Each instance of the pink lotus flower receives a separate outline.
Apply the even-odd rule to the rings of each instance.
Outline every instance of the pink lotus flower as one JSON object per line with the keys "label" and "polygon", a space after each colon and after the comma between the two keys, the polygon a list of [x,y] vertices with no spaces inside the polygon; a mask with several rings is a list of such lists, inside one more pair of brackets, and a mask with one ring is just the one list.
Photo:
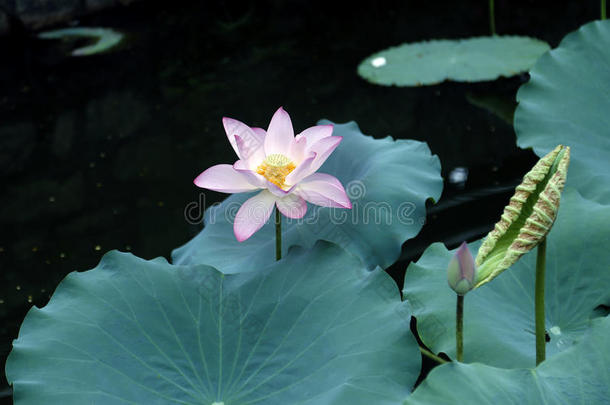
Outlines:
{"label": "pink lotus flower", "polygon": [[290,117],[287,112],[280,107],[272,118],[267,131],[260,128],[251,128],[239,121],[229,118],[223,118],[223,124],[229,140],[239,159],[233,165],[223,164],[210,167],[198,176],[193,182],[199,187],[226,193],[250,192],[259,189],[263,190],[246,201],[237,212],[234,223],[234,233],[238,241],[242,242],[250,237],[265,224],[276,205],[282,214],[290,218],[302,218],[307,210],[306,201],[319,206],[343,208],[352,208],[351,203],[341,183],[333,176],[316,172],[343,139],[339,136],[332,136],[333,125],[320,125],[309,128],[295,136]]}

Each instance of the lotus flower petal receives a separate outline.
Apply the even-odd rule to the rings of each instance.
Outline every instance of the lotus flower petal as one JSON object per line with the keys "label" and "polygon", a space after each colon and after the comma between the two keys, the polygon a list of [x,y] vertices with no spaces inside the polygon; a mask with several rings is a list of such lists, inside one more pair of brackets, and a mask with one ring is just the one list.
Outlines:
{"label": "lotus flower petal", "polygon": [[254,138],[243,138],[238,135],[234,136],[236,142],[240,158],[246,163],[247,167],[251,170],[255,170],[258,164],[263,161],[265,157],[264,148],[260,140],[254,140]]}
{"label": "lotus flower petal", "polygon": [[[307,129],[295,137],[290,117],[287,112],[280,107],[272,118],[267,131],[260,128],[251,128],[240,121],[225,117],[222,122],[227,136],[239,159],[232,165],[218,165],[206,170],[195,179],[195,184],[200,187],[228,193],[237,193],[265,188],[265,192],[247,201],[238,213],[234,227],[234,233],[238,241],[244,241],[264,225],[274,205],[288,218],[302,218],[307,210],[306,200],[325,206],[345,208],[351,208],[351,204],[343,187],[335,177],[310,177],[319,169],[341,141],[342,137],[332,136],[333,125],[318,125]],[[255,214],[252,209],[255,204],[261,204],[263,208],[252,219],[246,216]],[[301,194],[291,194],[297,189],[300,181],[310,178],[301,189]]]}
{"label": "lotus flower petal", "polygon": [[276,205],[277,207],[283,215],[289,218],[298,219],[303,217],[306,213],[307,209],[307,205],[305,200],[301,197],[295,194],[290,194],[283,198],[276,200]]}
{"label": "lotus flower petal", "polygon": [[286,155],[290,149],[290,145],[293,141],[294,137],[294,133],[290,116],[281,106],[276,112],[272,118],[266,135],[264,145],[266,155],[277,154]]}
{"label": "lotus flower petal", "polygon": [[327,124],[325,125],[319,125],[308,128],[300,133],[297,137],[304,137],[307,141],[307,145],[311,146],[315,144],[322,139],[326,138],[331,136],[334,128],[332,124]]}
{"label": "lotus flower petal", "polygon": [[307,177],[313,173],[312,166],[316,160],[317,154],[313,153],[300,163],[300,165],[295,168],[295,170],[290,173],[286,178],[287,184],[296,184],[306,177]]}
{"label": "lotus flower petal", "polygon": [[198,176],[194,181],[197,186],[224,193],[237,193],[255,190],[257,187],[248,180],[248,177],[236,170],[231,165],[225,164],[220,164],[209,168]]}
{"label": "lotus flower petal", "polygon": [[235,218],[234,225],[234,233],[238,241],[244,241],[261,228],[268,220],[275,205],[276,197],[268,191],[264,190],[258,194],[244,202],[238,211]]}
{"label": "lotus flower petal", "polygon": [[240,159],[242,159],[235,137],[237,134],[246,144],[250,145],[259,144],[262,148],[264,137],[261,133],[252,129],[240,121],[227,117],[223,117],[222,122],[228,139],[235,152]]}
{"label": "lotus flower petal", "polygon": [[299,183],[298,189],[294,192],[302,197],[307,201],[313,204],[326,207],[347,208],[352,208],[351,203],[341,183],[333,176],[322,173],[314,173]]}
{"label": "lotus flower petal", "polygon": [[448,285],[459,295],[464,295],[474,287],[476,269],[473,257],[466,242],[463,242],[450,261],[448,268]]}
{"label": "lotus flower petal", "polygon": [[337,147],[343,138],[339,136],[331,136],[323,139],[317,142],[309,148],[308,152],[313,152],[316,154],[316,158],[311,167],[312,173],[318,170],[324,163],[331,154]]}
{"label": "lotus flower petal", "polygon": [[306,156],[307,140],[306,138],[301,136],[297,135],[293,141],[290,146],[288,155],[292,160],[298,164],[300,164]]}

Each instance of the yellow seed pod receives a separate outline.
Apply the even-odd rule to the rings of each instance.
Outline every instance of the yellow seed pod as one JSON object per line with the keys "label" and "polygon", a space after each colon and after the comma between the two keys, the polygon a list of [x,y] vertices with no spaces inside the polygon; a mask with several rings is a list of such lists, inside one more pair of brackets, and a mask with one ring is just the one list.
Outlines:
{"label": "yellow seed pod", "polygon": [[517,186],[514,194],[505,208],[500,220],[486,237],[478,252],[475,262],[478,269],[476,282],[474,289],[490,281],[512,265],[524,254],[532,249],[545,238],[554,223],[559,207],[561,193],[565,184],[570,157],[570,148],[559,145],[551,152],[539,160],[532,170],[525,175],[521,184]]}

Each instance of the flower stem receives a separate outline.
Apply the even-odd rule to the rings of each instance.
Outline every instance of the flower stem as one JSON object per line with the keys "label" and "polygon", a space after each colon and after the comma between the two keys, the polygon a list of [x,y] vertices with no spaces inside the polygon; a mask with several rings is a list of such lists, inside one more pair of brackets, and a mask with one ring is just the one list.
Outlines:
{"label": "flower stem", "polygon": [[282,246],[281,235],[281,214],[278,208],[276,206],[275,211],[275,217],[276,235],[275,233],[276,241],[276,261],[281,259]]}
{"label": "flower stem", "polygon": [[464,296],[457,294],[456,317],[456,343],[457,361],[461,362],[463,359],[463,316]]}
{"label": "flower stem", "polygon": [[[495,13],[494,0],[489,0],[489,12],[490,26],[491,36],[496,35],[495,22]],[[606,0],[601,0],[604,1]]]}
{"label": "flower stem", "polygon": [[536,366],[545,360],[545,307],[544,303],[545,275],[546,249],[546,237],[539,244],[537,248],[536,274],[535,289],[535,320],[536,342]]}
{"label": "flower stem", "polygon": [[421,353],[425,356],[441,364],[449,363],[448,362],[448,361],[443,359],[426,349],[420,346],[419,348]]}
{"label": "flower stem", "polygon": [[606,0],[601,0],[601,20],[605,20],[606,18]]}

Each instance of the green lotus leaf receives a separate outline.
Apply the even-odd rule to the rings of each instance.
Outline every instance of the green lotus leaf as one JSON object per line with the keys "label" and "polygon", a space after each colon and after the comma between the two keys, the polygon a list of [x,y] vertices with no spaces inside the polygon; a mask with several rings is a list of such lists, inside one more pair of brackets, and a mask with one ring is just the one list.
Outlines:
{"label": "green lotus leaf", "polygon": [[[390,137],[378,139],[363,135],[354,122],[346,124],[336,124],[333,135],[343,136],[343,140],[319,171],[336,176],[344,185],[353,205],[351,210],[320,207],[309,204],[306,216],[299,220],[283,219],[283,244],[284,252],[291,246],[311,247],[318,240],[326,240],[340,245],[359,258],[371,269],[379,266],[386,268],[400,256],[402,243],[418,234],[425,220],[425,204],[427,199],[439,199],[442,188],[439,159],[433,156],[425,143],[409,140],[395,140]],[[236,240],[233,231],[233,220],[238,209],[251,193],[233,194],[219,205],[209,208],[205,214],[205,227],[195,238],[172,253],[173,263],[178,264],[205,263],[213,266],[225,273],[234,273],[257,268],[252,264],[268,264],[275,260],[275,233],[273,219],[247,240],[241,243]]]}
{"label": "green lotus leaf", "polygon": [[[609,236],[606,224],[610,223],[610,207],[584,198],[574,189],[565,189],[556,222],[547,238],[547,256],[545,286],[546,330],[550,339],[546,346],[547,359],[570,347],[579,340],[590,326],[591,319],[599,316],[598,307],[610,305],[610,275],[606,263],[610,263]],[[499,275],[493,282],[469,292],[464,298],[464,362],[479,362],[494,366],[507,368],[530,367],[535,365],[534,291],[536,250],[525,255],[508,270]],[[454,359],[455,353],[455,316],[456,294],[447,286],[446,267],[454,254],[438,242],[430,246],[418,262],[410,265],[406,273],[403,292],[404,298],[410,302],[413,314],[417,319],[417,330],[423,342],[435,353],[444,352]],[[480,242],[470,244],[471,251],[478,249]]]}
{"label": "green lotus leaf", "polygon": [[610,20],[588,23],[565,37],[557,48],[542,56],[531,70],[529,82],[521,86],[517,95],[518,104],[514,121],[518,145],[523,148],[532,148],[538,156],[543,156],[559,143],[570,146],[572,150],[570,173],[567,184],[578,189],[583,195],[610,204],[610,172],[607,167],[610,156],[610,92]]}
{"label": "green lotus leaf", "polygon": [[320,241],[312,250],[294,249],[281,261],[255,271],[232,275],[225,275],[206,265],[174,266],[161,259],[146,261],[131,255],[114,251],[105,255],[97,268],[83,273],[72,273],[63,280],[45,308],[31,308],[25,319],[6,366],[8,380],[13,384],[15,404],[214,404],[397,404],[408,394],[419,373],[421,358],[417,344],[409,330],[410,313],[392,279],[380,269],[370,272],[358,260],[335,245]]}
{"label": "green lotus leaf", "polygon": [[607,369],[610,361],[610,317],[594,320],[592,327],[576,345],[544,362],[534,369],[502,369],[480,364],[449,363],[435,368],[409,398],[405,401],[403,405],[452,405],[460,403],[469,404],[536,405],[544,404],[563,405],[583,404],[592,405],[600,405],[607,404],[610,397],[610,374]]}
{"label": "green lotus leaf", "polygon": [[494,80],[501,76],[509,77],[529,70],[538,58],[550,48],[546,42],[524,36],[490,36],[451,40],[435,40],[404,44],[396,47],[392,47],[369,56],[358,67],[359,75],[372,83],[384,85],[409,86],[432,85],[447,80],[467,82]]}
{"label": "green lotus leaf", "polygon": [[560,145],[544,157],[540,159],[532,169],[526,174],[505,208],[500,220],[486,237],[478,252],[476,259],[476,264],[478,268],[475,289],[495,278],[503,271],[511,266],[524,254],[532,249],[545,238],[552,226],[558,212],[561,195],[566,179],[570,155],[570,149]]}

